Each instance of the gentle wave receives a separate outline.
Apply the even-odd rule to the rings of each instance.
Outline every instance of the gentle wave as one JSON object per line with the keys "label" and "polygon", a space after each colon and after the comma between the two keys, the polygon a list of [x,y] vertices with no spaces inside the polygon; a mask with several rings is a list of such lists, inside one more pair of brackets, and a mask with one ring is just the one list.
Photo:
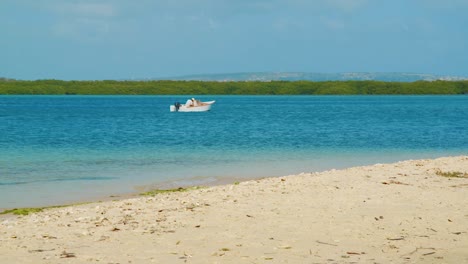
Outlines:
{"label": "gentle wave", "polygon": [[65,178],[45,179],[41,180],[37,180],[13,182],[0,182],[0,185],[6,186],[11,185],[19,185],[35,183],[57,182],[80,181],[96,181],[111,180],[115,180],[119,178],[117,177],[106,177],[92,176],[88,176],[90,177],[85,177]]}

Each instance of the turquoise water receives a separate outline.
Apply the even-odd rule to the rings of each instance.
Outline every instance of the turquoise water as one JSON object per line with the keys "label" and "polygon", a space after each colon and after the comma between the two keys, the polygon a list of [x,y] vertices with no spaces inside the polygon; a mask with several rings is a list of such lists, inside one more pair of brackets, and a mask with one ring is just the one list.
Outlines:
{"label": "turquoise water", "polygon": [[207,184],[218,180],[274,176],[409,159],[468,154],[468,96],[204,96],[199,99],[217,101],[209,113],[169,113],[169,105],[177,101],[184,102],[188,97],[174,96],[0,96],[0,208],[50,205],[137,191],[139,186],[175,182],[179,184]]}

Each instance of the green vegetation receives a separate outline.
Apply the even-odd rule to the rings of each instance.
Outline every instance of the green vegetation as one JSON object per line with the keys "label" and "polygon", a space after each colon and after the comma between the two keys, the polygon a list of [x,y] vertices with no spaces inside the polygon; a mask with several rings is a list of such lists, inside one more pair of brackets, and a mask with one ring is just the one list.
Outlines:
{"label": "green vegetation", "polygon": [[177,192],[183,192],[193,190],[201,189],[204,187],[197,186],[193,186],[195,187],[191,187],[183,188],[182,187],[171,189],[157,189],[142,193],[139,194],[142,196],[154,196],[158,194],[170,193]]}
{"label": "green vegetation", "polygon": [[6,210],[0,213],[1,214],[5,214],[24,215],[28,215],[28,214],[41,212],[46,209],[59,208],[69,206],[67,205],[64,205],[60,206],[50,206],[46,207],[28,208],[16,208],[8,210]]}
{"label": "green vegetation", "polygon": [[457,171],[449,172],[445,172],[438,170],[437,172],[436,170],[436,175],[443,176],[441,177],[454,178],[468,178],[468,173],[459,172]]}
{"label": "green vegetation", "polygon": [[33,213],[42,212],[44,208],[14,208],[16,209],[6,210],[0,213],[1,214],[9,214],[11,213],[17,215],[27,215],[31,213]]}
{"label": "green vegetation", "polygon": [[5,214],[24,215],[28,215],[28,214],[41,212],[47,209],[60,208],[71,206],[74,206],[87,204],[90,202],[85,202],[81,203],[72,204],[64,205],[59,205],[43,207],[29,208],[17,208],[6,210],[2,212],[0,212],[0,215]]}
{"label": "green vegetation", "polygon": [[360,81],[327,81],[323,82],[303,81],[273,81],[269,82],[251,81],[234,82],[176,81],[114,81],[110,80],[102,81],[72,81],[50,80],[22,81],[6,79],[0,79],[0,94],[49,95],[195,95],[285,95],[371,95],[446,94],[468,94],[468,81],[428,81],[406,82]]}

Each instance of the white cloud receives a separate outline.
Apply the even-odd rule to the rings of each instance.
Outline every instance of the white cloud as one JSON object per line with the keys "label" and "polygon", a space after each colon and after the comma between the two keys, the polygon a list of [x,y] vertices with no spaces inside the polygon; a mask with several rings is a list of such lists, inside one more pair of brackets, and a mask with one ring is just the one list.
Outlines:
{"label": "white cloud", "polygon": [[313,0],[315,1],[309,0],[277,0],[269,2],[277,8],[291,7],[292,6],[296,8],[305,9],[309,11],[321,11],[326,9],[329,10],[335,10],[345,12],[352,12],[357,10],[365,6],[370,0]]}
{"label": "white cloud", "polygon": [[70,16],[68,15],[83,17],[99,17],[103,18],[116,16],[117,12],[116,7],[108,3],[91,2],[88,1],[84,2],[61,2],[51,5],[50,8],[55,12],[61,15]]}
{"label": "white cloud", "polygon": [[70,39],[80,42],[93,42],[98,41],[108,34],[114,22],[113,20],[118,14],[118,8],[114,4],[119,2],[117,1],[113,4],[107,1],[100,0],[100,1],[85,0],[73,1],[48,1],[45,8],[57,16],[55,24],[51,26],[51,30],[54,35]]}
{"label": "white cloud", "polygon": [[332,7],[341,10],[341,11],[350,12],[354,11],[366,5],[368,1],[366,0],[331,0],[327,1],[323,1],[327,3]]}
{"label": "white cloud", "polygon": [[417,0],[417,2],[420,6],[439,9],[441,8],[444,9],[453,9],[464,8],[468,8],[468,0],[442,0]]}
{"label": "white cloud", "polygon": [[[311,23],[303,20],[312,14],[318,18],[325,13],[333,12],[340,18],[340,14],[345,15],[359,10],[367,4],[370,0],[239,0],[235,1],[205,0],[140,0],[136,3],[129,0],[70,0],[66,1],[54,0],[44,0],[48,10],[53,12],[57,18],[56,25],[53,26],[53,32],[57,35],[69,38],[75,35],[75,40],[87,35],[97,38],[97,36],[119,31],[129,21],[140,21],[144,20],[153,24],[152,30],[176,28],[180,29],[191,28],[217,30],[243,16],[255,17],[261,15],[274,15],[264,19],[271,19],[272,25],[276,30],[283,31],[293,28],[305,27]],[[334,30],[343,29],[346,24],[344,19],[324,19],[316,22]],[[133,23],[130,27],[138,26]],[[293,19],[290,14],[295,14]]]}
{"label": "white cloud", "polygon": [[96,19],[84,18],[80,18],[78,19],[68,20],[55,24],[52,28],[52,32],[56,35],[61,37],[65,37],[71,39],[75,41],[84,42],[93,42],[98,41],[110,31],[110,25],[105,21]]}

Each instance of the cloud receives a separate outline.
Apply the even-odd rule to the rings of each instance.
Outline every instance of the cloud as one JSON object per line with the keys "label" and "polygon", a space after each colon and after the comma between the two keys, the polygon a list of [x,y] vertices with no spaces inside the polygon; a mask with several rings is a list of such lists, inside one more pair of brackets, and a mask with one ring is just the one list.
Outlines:
{"label": "cloud", "polygon": [[438,9],[442,8],[443,9],[451,9],[468,8],[468,0],[443,0],[445,1],[437,0],[417,0],[417,2],[420,6],[425,7]]}
{"label": "cloud", "polygon": [[78,2],[59,2],[49,5],[50,9],[60,15],[66,16],[91,17],[101,18],[112,17],[117,15],[117,10],[115,6],[109,3],[100,2],[96,1],[95,2],[83,1]]}
{"label": "cloud", "polygon": [[70,39],[79,42],[93,42],[98,41],[109,33],[115,21],[114,20],[119,14],[117,5],[111,3],[112,2],[104,1],[81,0],[79,1],[70,1],[66,2],[62,1],[48,1],[46,6],[44,8],[56,15],[55,23],[51,26],[51,30],[54,35],[57,36]]}
{"label": "cloud", "polygon": [[99,40],[103,36],[110,32],[110,26],[108,22],[97,19],[83,18],[77,18],[79,19],[68,20],[59,22],[52,26],[52,32],[57,36],[69,38],[76,41],[83,42],[94,42]]}
{"label": "cloud", "polygon": [[342,11],[348,12],[352,12],[359,9],[367,4],[368,0],[331,0],[327,1],[323,1],[329,4],[332,8],[335,8]]}
{"label": "cloud", "polygon": [[346,12],[352,12],[358,10],[363,7],[370,1],[368,0],[313,0],[315,1],[307,0],[277,0],[269,2],[277,8],[293,7],[299,10],[315,11],[332,10]]}
{"label": "cloud", "polygon": [[[330,29],[337,30],[344,28],[347,20],[346,16],[358,11],[367,5],[370,0],[239,0],[235,1],[205,0],[139,0],[137,4],[129,0],[71,0],[67,1],[53,0],[44,0],[43,5],[57,17],[56,22],[52,29],[55,35],[70,38],[78,39],[82,38],[86,39],[89,34],[93,40],[116,31],[130,31],[140,31],[144,23],[151,32],[167,32],[175,30],[182,31],[187,30],[216,31],[228,27],[235,28],[237,24],[246,24],[239,21],[240,16],[243,21],[264,21],[251,26],[258,27],[270,24],[275,30],[280,31],[311,26],[311,22],[308,17],[315,16],[314,24],[324,26]],[[330,16],[331,13],[332,18],[320,19],[322,17]]]}

